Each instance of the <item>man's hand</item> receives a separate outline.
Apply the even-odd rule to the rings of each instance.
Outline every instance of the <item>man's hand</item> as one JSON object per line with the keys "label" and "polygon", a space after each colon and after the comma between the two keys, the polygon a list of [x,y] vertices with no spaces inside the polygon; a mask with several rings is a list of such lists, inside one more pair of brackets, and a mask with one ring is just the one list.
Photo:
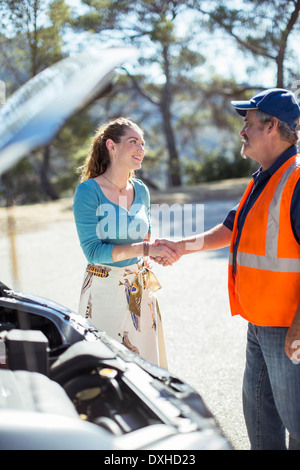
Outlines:
{"label": "man's hand", "polygon": [[297,312],[292,323],[287,332],[285,343],[285,351],[288,357],[296,364],[300,363],[300,303]]}
{"label": "man's hand", "polygon": [[288,357],[295,363],[300,363],[300,331],[295,328],[291,325],[287,333],[285,343],[285,351]]}
{"label": "man's hand", "polygon": [[175,242],[169,240],[161,239],[157,239],[154,243],[150,245],[150,249],[149,253],[151,258],[156,262],[164,266],[169,266],[178,261],[182,255]]}

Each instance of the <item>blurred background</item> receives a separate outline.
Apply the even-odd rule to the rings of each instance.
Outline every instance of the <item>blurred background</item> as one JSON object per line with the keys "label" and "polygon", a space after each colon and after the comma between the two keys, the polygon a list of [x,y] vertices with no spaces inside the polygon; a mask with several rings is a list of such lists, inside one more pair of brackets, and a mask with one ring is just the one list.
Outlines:
{"label": "blurred background", "polygon": [[[0,107],[18,89],[31,78],[49,66],[92,45],[103,48],[134,46],[140,51],[138,59],[118,69],[115,85],[107,95],[71,117],[50,144],[27,155],[0,178],[0,280],[10,287],[43,296],[76,310],[85,266],[85,260],[79,246],[72,214],[72,198],[78,182],[77,170],[89,151],[91,139],[99,125],[111,118],[122,115],[133,119],[144,129],[147,151],[142,170],[138,175],[150,187],[152,203],[200,203],[205,205],[204,216],[205,230],[223,220],[230,209],[237,204],[256,165],[240,156],[240,132],[243,123],[230,104],[231,99],[249,98],[265,88],[284,87],[298,94],[300,87],[300,61],[297,53],[300,35],[300,0],[78,0],[0,0]],[[238,450],[249,446],[243,418],[241,399],[241,386],[244,364],[246,322],[239,318],[231,319],[227,295],[227,269],[228,249],[186,256],[171,268],[155,268],[163,288],[158,294],[163,315],[169,364],[170,369],[197,389],[213,412],[225,433]],[[154,237],[158,234],[159,225],[153,214]]]}
{"label": "blurred background", "polygon": [[117,82],[110,93],[70,119],[51,144],[28,155],[3,177],[0,188],[1,205],[5,205],[8,192],[16,204],[26,204],[52,200],[72,196],[78,181],[76,170],[88,153],[91,138],[99,124],[119,115],[129,116],[140,124],[145,131],[148,158],[144,162],[140,176],[151,188],[160,190],[172,187],[193,185],[203,182],[247,176],[252,173],[252,162],[241,159],[239,132],[243,123],[231,107],[230,100],[253,96],[264,88],[285,87],[297,93],[300,66],[298,54],[300,0],[173,0],[83,0],[0,0],[0,60],[1,106],[10,95],[32,77],[50,65],[97,42],[102,47],[136,46],[140,54],[136,63],[125,64],[118,72]]}

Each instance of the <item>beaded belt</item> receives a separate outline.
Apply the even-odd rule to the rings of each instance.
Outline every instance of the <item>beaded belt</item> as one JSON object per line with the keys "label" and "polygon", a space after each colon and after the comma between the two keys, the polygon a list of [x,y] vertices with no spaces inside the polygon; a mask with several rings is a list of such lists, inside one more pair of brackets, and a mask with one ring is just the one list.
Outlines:
{"label": "beaded belt", "polygon": [[103,267],[97,267],[94,265],[89,264],[86,269],[87,272],[95,276],[105,278],[108,276],[108,270]]}

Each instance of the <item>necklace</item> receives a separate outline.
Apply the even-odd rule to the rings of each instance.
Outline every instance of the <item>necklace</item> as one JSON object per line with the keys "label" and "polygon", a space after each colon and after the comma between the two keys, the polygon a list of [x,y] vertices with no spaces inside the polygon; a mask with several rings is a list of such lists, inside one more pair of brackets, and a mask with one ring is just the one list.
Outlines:
{"label": "necklace", "polygon": [[121,188],[115,184],[105,176],[104,175],[103,173],[102,176],[103,177],[114,186],[118,189],[120,193],[124,190],[125,190],[127,186],[127,182],[126,185],[126,186],[122,188]]}

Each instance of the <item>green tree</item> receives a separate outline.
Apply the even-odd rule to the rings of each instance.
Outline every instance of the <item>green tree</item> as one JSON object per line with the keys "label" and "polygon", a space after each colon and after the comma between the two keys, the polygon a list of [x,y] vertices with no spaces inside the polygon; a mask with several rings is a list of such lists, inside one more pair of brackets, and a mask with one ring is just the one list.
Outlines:
{"label": "green tree", "polygon": [[299,30],[300,0],[243,0],[238,3],[227,0],[213,1],[204,3],[193,0],[193,7],[210,18],[208,22],[212,31],[220,27],[235,40],[237,45],[245,52],[249,52],[257,59],[262,58],[269,64],[271,63],[276,64],[276,82],[273,84],[278,87],[286,87],[298,72],[299,64],[297,64],[295,52],[291,44],[291,39]]}
{"label": "green tree", "polygon": [[[192,86],[192,70],[204,63],[204,57],[192,46],[194,37],[191,30],[183,33],[179,32],[178,24],[184,21],[184,14],[188,8],[185,0],[140,0],[133,2],[125,0],[100,0],[96,1],[86,0],[83,3],[90,7],[90,11],[79,18],[74,22],[75,26],[85,30],[104,34],[106,27],[110,36],[112,36],[112,28],[120,34],[123,42],[135,45],[143,52],[139,60],[142,72],[138,77],[128,71],[135,89],[152,105],[154,110],[161,118],[162,129],[164,133],[168,157],[168,177],[170,186],[176,186],[181,184],[181,173],[179,152],[174,129],[176,118],[174,114],[174,104],[178,93],[186,93],[189,86]],[[157,79],[153,78],[156,73]]]}
{"label": "green tree", "polygon": [[[0,60],[1,72],[7,84],[8,95],[14,91],[31,78],[44,69],[61,59],[64,55],[62,50],[63,46],[62,32],[70,16],[70,9],[64,0],[54,0],[50,2],[43,0],[0,0],[0,20],[3,33],[0,38]],[[57,199],[58,195],[50,181],[51,145],[31,155],[31,169],[38,169],[40,183],[45,194],[51,199]]]}

